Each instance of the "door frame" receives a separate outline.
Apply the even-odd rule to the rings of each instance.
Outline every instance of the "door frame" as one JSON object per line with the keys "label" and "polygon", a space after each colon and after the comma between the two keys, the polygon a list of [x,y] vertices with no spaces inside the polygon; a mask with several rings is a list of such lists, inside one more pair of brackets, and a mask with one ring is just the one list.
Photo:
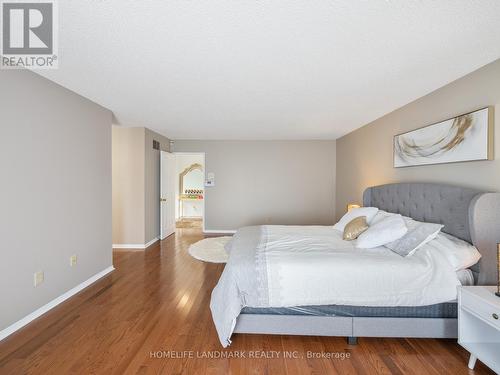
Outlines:
{"label": "door frame", "polygon": [[[204,234],[206,230],[205,224],[206,210],[206,200],[207,198],[205,182],[206,180],[206,153],[204,152],[198,152],[192,151],[194,152],[171,152],[175,155],[201,155],[203,160],[203,173],[204,179],[203,183],[204,187],[203,186],[204,193],[203,198],[203,202],[202,207],[203,205],[202,226],[202,230]],[[178,176],[176,176],[177,178],[178,180]],[[178,186],[178,182],[177,180],[177,184]]]}

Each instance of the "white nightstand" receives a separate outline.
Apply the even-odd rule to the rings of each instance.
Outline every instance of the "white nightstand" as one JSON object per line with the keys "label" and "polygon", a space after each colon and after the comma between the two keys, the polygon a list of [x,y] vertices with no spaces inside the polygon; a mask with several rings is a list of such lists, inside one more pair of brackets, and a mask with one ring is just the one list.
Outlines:
{"label": "white nightstand", "polygon": [[473,369],[477,358],[486,365],[496,372],[500,374],[500,297],[495,296],[496,287],[488,286],[465,286],[459,287],[458,294],[458,343],[471,353],[468,367]]}

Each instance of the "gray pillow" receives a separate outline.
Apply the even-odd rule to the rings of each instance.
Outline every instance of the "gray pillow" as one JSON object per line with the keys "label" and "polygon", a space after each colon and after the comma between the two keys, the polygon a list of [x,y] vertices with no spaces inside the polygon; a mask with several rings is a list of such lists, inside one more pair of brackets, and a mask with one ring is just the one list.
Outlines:
{"label": "gray pillow", "polygon": [[434,239],[439,233],[444,226],[439,224],[427,223],[420,222],[413,220],[405,220],[408,228],[408,232],[404,236],[397,240],[387,244],[385,246],[394,252],[404,257],[411,255],[419,248]]}

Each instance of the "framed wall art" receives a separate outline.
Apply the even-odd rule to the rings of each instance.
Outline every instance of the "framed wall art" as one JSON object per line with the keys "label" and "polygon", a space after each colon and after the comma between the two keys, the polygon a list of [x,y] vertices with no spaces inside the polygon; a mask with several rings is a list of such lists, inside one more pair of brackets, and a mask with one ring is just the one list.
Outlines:
{"label": "framed wall art", "polygon": [[487,107],[427,126],[412,131],[394,136],[394,168],[424,165],[484,160],[493,160],[493,107]]}

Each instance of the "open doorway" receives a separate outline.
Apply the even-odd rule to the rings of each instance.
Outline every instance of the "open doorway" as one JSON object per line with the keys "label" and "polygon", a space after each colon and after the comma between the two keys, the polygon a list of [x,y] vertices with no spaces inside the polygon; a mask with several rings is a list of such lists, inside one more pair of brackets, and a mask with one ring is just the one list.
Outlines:
{"label": "open doorway", "polygon": [[205,153],[175,153],[176,161],[176,228],[197,228],[202,229],[203,225],[205,206],[205,190],[204,186],[205,176]]}

